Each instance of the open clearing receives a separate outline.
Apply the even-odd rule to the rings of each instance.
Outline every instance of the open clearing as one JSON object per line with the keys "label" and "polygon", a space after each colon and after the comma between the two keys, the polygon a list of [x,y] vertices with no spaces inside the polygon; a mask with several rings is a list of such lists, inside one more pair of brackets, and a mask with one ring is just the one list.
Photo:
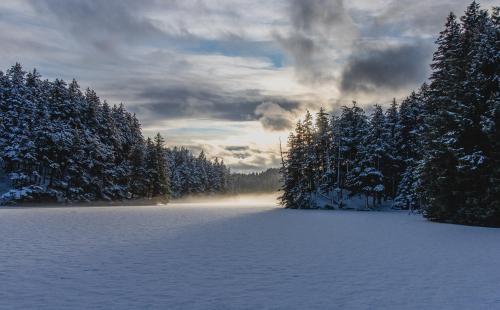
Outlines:
{"label": "open clearing", "polygon": [[417,215],[408,215],[404,212],[308,211],[280,209],[269,203],[231,205],[214,203],[186,203],[163,206],[21,208],[0,209],[0,309],[281,309],[500,309],[500,229],[459,226],[429,222]]}

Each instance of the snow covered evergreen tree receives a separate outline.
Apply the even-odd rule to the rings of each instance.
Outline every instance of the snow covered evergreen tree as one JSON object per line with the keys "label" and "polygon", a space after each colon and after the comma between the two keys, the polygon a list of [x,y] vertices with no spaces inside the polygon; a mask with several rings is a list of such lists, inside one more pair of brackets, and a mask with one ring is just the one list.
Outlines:
{"label": "snow covered evergreen tree", "polygon": [[390,107],[386,110],[385,114],[384,137],[385,150],[384,154],[385,158],[381,166],[381,171],[384,176],[384,191],[385,197],[392,198],[396,197],[398,185],[403,165],[402,159],[400,154],[398,151],[398,145],[402,142],[399,138],[400,125],[400,117],[397,103],[395,97]]}
{"label": "snow covered evergreen tree", "polygon": [[486,10],[481,10],[477,3],[473,2],[467,9],[459,24],[451,14],[438,42],[438,49],[434,57],[428,103],[427,146],[422,179],[428,203],[425,215],[430,219],[470,224],[487,224],[500,222],[500,214],[497,208],[485,201],[488,189],[496,186],[491,183],[493,169],[488,164],[495,160],[491,148],[495,144],[484,130],[484,121],[490,114],[491,106],[498,105],[499,88],[498,83],[498,28]]}
{"label": "snow covered evergreen tree", "polygon": [[396,153],[401,164],[399,179],[397,187],[397,194],[395,200],[395,206],[404,209],[412,209],[419,208],[421,203],[421,195],[420,176],[424,145],[424,133],[425,125],[424,121],[426,118],[425,104],[427,100],[428,86],[424,83],[418,92],[413,92],[406,98],[402,102],[399,109],[399,120],[396,141],[397,139],[397,148]]}
{"label": "snow covered evergreen tree", "polygon": [[[403,100],[398,108],[395,99],[385,113],[380,106],[376,105],[369,121],[361,108],[355,104],[351,107],[342,107],[340,115],[333,115],[326,126],[323,109],[319,112],[314,138],[310,139],[311,117],[308,112],[304,122],[299,122],[294,133],[290,135],[287,154],[284,166],[283,204],[290,208],[314,207],[315,202],[310,199],[318,187],[325,193],[338,192],[338,204],[342,205],[342,193],[345,188],[351,195],[364,194],[367,198],[372,197],[372,207],[383,197],[393,199],[395,207],[411,209],[420,208],[428,219],[468,224],[500,226],[500,51],[499,8],[493,8],[491,15],[474,1],[468,6],[463,17],[459,19],[452,13],[448,16],[444,29],[437,40],[437,48],[431,65],[432,71],[429,82]],[[327,139],[322,139],[324,128],[330,128],[331,134]]]}
{"label": "snow covered evergreen tree", "polygon": [[[53,82],[43,81],[36,70],[26,73],[18,63],[4,73],[0,71],[0,170],[2,179],[7,175],[11,190],[5,193],[0,193],[0,203],[20,201],[86,201],[160,197],[165,201],[170,197],[172,161],[168,157],[169,150],[164,146],[164,140],[158,133],[153,140],[144,140],[139,123],[135,115],[128,112],[122,104],[110,107],[106,101],[102,102],[93,90],[88,89],[82,92],[76,80],[68,84],[64,80],[57,79]],[[226,190],[228,169],[220,160],[215,169],[220,180],[216,187],[218,192]],[[189,188],[183,192],[205,193],[212,184],[207,177],[202,177],[203,185],[193,182],[186,184]],[[199,171],[216,166],[205,160],[197,160],[190,154],[188,161],[196,162],[196,166],[203,166]],[[193,166],[185,171],[185,175],[192,175]]]}
{"label": "snow covered evergreen tree", "polygon": [[305,175],[304,170],[304,165],[307,155],[307,148],[304,141],[304,127],[303,123],[299,121],[296,126],[294,133],[290,134],[288,141],[288,150],[286,154],[285,167],[283,167],[283,194],[280,198],[281,202],[287,208],[310,208],[310,196],[309,181]]}
{"label": "snow covered evergreen tree", "polygon": [[330,148],[332,144],[332,132],[328,118],[328,115],[322,107],[317,114],[315,125],[314,140],[314,152],[315,162],[317,163],[314,178],[314,182],[319,190],[323,192],[327,192],[329,187],[329,183],[328,181],[331,176],[332,168],[330,158],[331,153]]}
{"label": "snow covered evergreen tree", "polygon": [[230,171],[223,161],[218,159],[212,160],[207,159],[205,152],[203,150],[196,158],[188,149],[175,147],[172,149],[167,149],[166,156],[170,171],[171,194],[175,199],[183,196],[192,195],[208,194],[210,195],[226,193],[230,187],[229,179]]}
{"label": "snow covered evergreen tree", "polygon": [[384,189],[384,176],[381,170],[387,157],[388,148],[386,144],[385,127],[385,117],[381,105],[375,105],[373,113],[368,124],[364,122],[355,130],[363,135],[357,143],[357,153],[353,156],[352,168],[347,175],[347,182],[348,188],[352,195],[363,193],[366,198],[366,207],[369,207],[368,197],[372,197],[373,201],[371,206],[375,207],[376,203],[380,203]]}

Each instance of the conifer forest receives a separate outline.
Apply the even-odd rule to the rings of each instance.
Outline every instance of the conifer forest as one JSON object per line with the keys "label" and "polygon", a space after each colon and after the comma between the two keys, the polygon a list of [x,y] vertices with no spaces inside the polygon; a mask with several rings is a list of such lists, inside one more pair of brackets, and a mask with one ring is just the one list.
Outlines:
{"label": "conifer forest", "polygon": [[428,81],[400,102],[393,101],[392,105],[385,110],[376,104],[363,110],[356,102],[330,115],[322,108],[314,119],[309,111],[288,138],[288,151],[283,165],[284,179],[282,202],[286,208],[318,208],[318,196],[329,195],[335,197],[327,207],[343,207],[343,200],[354,195],[364,195],[366,209],[376,209],[383,201],[392,200],[394,207],[413,210],[418,209],[427,219],[474,225],[500,226],[500,23],[499,8],[493,8],[490,13],[474,1],[460,18],[451,13],[436,42],[437,46],[431,66],[432,72]]}
{"label": "conifer forest", "polygon": [[196,157],[186,148],[167,148],[163,137],[158,133],[152,138],[143,138],[140,124],[135,115],[128,112],[123,105],[111,106],[91,89],[81,90],[76,80],[69,83],[59,79],[53,81],[43,80],[36,70],[25,72],[20,64],[16,64],[4,73],[0,72],[0,159],[3,172],[13,188],[2,195],[0,201],[5,203],[41,201],[78,202],[121,200],[143,198],[163,201],[188,195],[224,193],[227,189],[229,170],[220,159],[210,160],[203,151]]}

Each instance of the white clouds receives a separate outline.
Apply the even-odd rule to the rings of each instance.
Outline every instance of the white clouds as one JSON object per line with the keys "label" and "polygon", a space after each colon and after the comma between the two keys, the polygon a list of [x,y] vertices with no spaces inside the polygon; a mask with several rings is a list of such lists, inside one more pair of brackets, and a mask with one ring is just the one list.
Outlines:
{"label": "white clouds", "polygon": [[260,0],[252,1],[222,1],[218,0],[208,1],[187,0],[183,1],[175,1],[167,6],[158,6],[155,11],[150,11],[149,15],[156,20],[162,25],[162,29],[168,33],[174,35],[183,36],[188,35],[201,38],[214,40],[227,38],[231,36],[237,36],[252,40],[263,41],[271,39],[271,27],[280,27],[286,17],[283,7],[286,2],[282,1],[264,1]]}
{"label": "white clouds", "polygon": [[[459,13],[464,10],[468,0],[423,1],[397,0],[282,0],[278,1],[210,0],[137,1],[133,0],[0,0],[0,38],[2,45],[0,52],[0,69],[4,70],[17,61],[29,68],[36,67],[49,78],[79,79],[81,85],[94,87],[99,95],[112,103],[122,102],[137,113],[147,132],[162,131],[173,141],[194,147],[204,144],[221,145],[211,150],[216,154],[231,156],[223,146],[244,144],[265,150],[263,154],[226,160],[242,167],[275,162],[277,139],[283,132],[272,131],[290,126],[305,108],[330,107],[355,99],[361,104],[390,102],[390,98],[401,96],[422,82],[422,75],[418,68],[427,66],[425,53],[431,53],[429,44],[444,21],[440,19],[452,9]],[[423,57],[404,57],[398,51],[407,46],[415,48],[409,54]],[[407,68],[416,74],[401,77]],[[485,0],[483,5],[490,6],[495,1]],[[183,130],[175,130],[174,125]]]}
{"label": "white clouds", "polygon": [[255,114],[264,127],[269,130],[275,131],[279,131],[289,129],[293,126],[296,117],[293,112],[282,108],[280,105],[272,102],[264,102],[258,106],[255,110]]}

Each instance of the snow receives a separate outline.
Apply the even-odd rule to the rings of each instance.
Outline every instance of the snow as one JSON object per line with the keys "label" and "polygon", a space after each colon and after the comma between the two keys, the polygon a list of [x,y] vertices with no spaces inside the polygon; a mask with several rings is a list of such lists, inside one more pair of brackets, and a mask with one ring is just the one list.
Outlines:
{"label": "snow", "polygon": [[216,203],[176,203],[165,206],[0,208],[0,309],[345,309],[500,309],[500,229],[461,226],[428,222],[420,216],[399,212],[378,212],[289,210],[253,199],[247,201]]}

